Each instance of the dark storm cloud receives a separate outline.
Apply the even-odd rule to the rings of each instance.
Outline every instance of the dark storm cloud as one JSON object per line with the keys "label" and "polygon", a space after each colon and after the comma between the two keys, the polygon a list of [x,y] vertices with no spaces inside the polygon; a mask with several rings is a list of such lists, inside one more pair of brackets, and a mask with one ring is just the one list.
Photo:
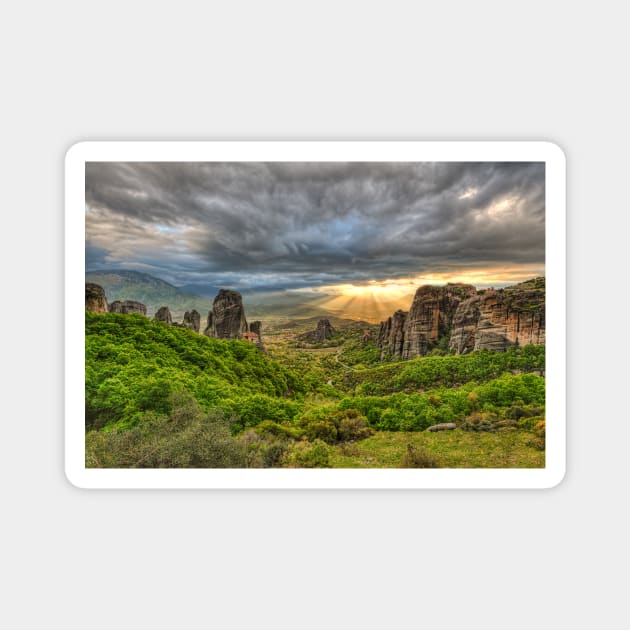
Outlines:
{"label": "dark storm cloud", "polygon": [[544,264],[544,163],[365,163],[89,163],[86,167],[86,227],[88,268],[119,267],[143,269],[180,284],[203,281],[242,285],[305,286],[412,276],[435,271],[481,266]]}

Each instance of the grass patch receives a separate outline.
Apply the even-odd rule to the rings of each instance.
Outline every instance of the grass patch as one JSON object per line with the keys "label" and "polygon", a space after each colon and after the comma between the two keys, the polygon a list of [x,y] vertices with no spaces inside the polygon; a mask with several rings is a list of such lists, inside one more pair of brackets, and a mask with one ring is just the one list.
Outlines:
{"label": "grass patch", "polygon": [[455,430],[435,433],[423,432],[378,432],[374,435],[353,445],[352,452],[337,445],[332,449],[329,460],[330,465],[335,468],[399,468],[409,444],[430,454],[435,458],[441,468],[543,468],[545,464],[545,453],[531,445],[533,434],[528,431],[513,430],[494,433],[474,433]]}

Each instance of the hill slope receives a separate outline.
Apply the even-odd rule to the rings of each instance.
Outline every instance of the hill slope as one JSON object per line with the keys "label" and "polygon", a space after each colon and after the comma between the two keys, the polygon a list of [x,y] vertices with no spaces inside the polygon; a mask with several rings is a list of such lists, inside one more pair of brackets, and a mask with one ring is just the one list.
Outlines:
{"label": "hill slope", "polygon": [[126,270],[113,270],[111,271],[92,271],[86,272],[86,281],[100,285],[104,288],[109,303],[118,300],[133,300],[141,302],[147,306],[147,316],[152,317],[161,306],[168,306],[175,318],[180,319],[185,311],[195,309],[202,315],[202,319],[212,307],[212,299],[186,292],[160,279],[145,273]]}
{"label": "hill slope", "polygon": [[298,410],[291,396],[304,388],[297,376],[268,357],[249,342],[212,339],[189,330],[150,320],[141,315],[97,314],[86,312],[86,424],[96,427],[110,426],[129,427],[140,421],[146,412],[171,413],[171,394],[180,391],[190,392],[205,411],[219,406],[229,415],[238,415],[243,425],[265,418],[281,421],[290,419]]}

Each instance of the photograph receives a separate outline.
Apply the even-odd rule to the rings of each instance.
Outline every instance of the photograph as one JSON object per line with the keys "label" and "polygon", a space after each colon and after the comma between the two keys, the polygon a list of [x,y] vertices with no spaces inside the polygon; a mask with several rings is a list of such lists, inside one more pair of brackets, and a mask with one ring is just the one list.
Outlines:
{"label": "photograph", "polygon": [[546,329],[548,323],[546,242],[548,170],[545,160],[229,160],[90,160],[89,150],[82,162],[84,326],[83,363],[82,465],[86,471],[180,470],[286,474],[307,469],[325,477],[325,471],[407,471],[418,479],[439,479],[443,471],[548,471],[547,414],[549,366]]}

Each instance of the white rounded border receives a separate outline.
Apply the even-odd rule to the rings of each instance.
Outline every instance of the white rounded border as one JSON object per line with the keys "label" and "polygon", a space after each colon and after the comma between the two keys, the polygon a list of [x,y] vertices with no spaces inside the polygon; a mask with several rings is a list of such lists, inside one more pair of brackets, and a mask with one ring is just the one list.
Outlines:
{"label": "white rounded border", "polygon": [[[68,150],[65,160],[65,470],[68,481],[80,488],[265,488],[318,489],[521,488],[552,488],[564,479],[566,465],[566,161],[563,151],[551,142],[505,141],[499,142],[346,141],[218,142],[151,142],[107,141],[77,143]],[[542,469],[142,469],[85,469],[84,462],[85,345],[84,296],[85,270],[85,163],[92,161],[382,161],[492,161],[545,162],[546,166],[546,433],[546,467]]]}

